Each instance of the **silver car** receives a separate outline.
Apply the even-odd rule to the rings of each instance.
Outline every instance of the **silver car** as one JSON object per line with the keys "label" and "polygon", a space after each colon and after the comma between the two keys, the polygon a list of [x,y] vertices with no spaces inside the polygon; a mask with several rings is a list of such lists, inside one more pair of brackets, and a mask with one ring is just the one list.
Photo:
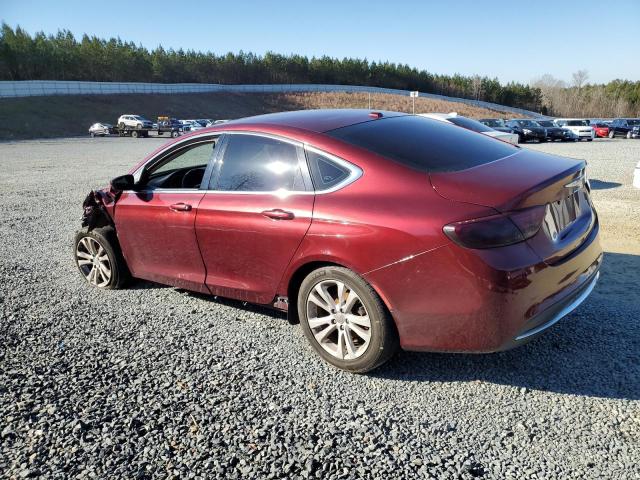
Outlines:
{"label": "silver car", "polygon": [[94,123],[89,129],[89,133],[91,137],[100,136],[105,136],[110,135],[113,130],[113,126],[111,124],[103,123]]}

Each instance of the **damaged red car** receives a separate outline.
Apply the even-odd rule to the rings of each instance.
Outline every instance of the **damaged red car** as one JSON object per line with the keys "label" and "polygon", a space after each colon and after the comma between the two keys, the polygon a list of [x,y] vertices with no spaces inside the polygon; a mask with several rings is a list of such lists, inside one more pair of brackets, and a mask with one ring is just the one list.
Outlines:
{"label": "damaged red car", "polygon": [[291,321],[299,322],[311,345],[322,358],[337,367],[354,372],[367,372],[389,359],[398,349],[451,352],[494,352],[518,346],[539,335],[578,306],[590,294],[598,279],[602,256],[597,215],[593,207],[584,162],[523,149],[450,124],[402,113],[359,110],[315,110],[264,115],[230,122],[180,138],[161,147],[104,190],[92,192],[85,202],[84,228],[77,234],[73,251],[79,269],[89,283],[100,288],[121,288],[132,277],[286,310]]}

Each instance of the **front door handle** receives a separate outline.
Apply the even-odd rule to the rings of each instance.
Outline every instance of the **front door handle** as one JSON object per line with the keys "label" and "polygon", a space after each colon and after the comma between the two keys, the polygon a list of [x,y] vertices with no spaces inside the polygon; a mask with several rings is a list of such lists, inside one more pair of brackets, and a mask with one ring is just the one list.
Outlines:
{"label": "front door handle", "polygon": [[266,210],[261,212],[262,215],[269,218],[277,220],[291,220],[295,218],[294,212],[287,211],[280,209],[272,209],[270,210]]}
{"label": "front door handle", "polygon": [[187,212],[192,210],[192,206],[189,204],[185,204],[187,203],[179,202],[181,203],[172,204],[169,208],[174,211],[181,212]]}

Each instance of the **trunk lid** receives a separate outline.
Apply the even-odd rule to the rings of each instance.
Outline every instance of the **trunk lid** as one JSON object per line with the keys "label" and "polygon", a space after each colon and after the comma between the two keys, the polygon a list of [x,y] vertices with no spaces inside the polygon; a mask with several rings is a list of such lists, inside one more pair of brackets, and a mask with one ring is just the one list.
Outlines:
{"label": "trunk lid", "polygon": [[526,242],[548,263],[556,263],[579,247],[591,231],[595,223],[595,214],[590,200],[588,183],[586,179],[584,161],[554,156],[528,150],[521,150],[515,154],[496,161],[462,171],[430,174],[431,183],[438,194],[450,200],[490,207],[501,213],[537,206],[545,206],[546,214],[540,230]]}

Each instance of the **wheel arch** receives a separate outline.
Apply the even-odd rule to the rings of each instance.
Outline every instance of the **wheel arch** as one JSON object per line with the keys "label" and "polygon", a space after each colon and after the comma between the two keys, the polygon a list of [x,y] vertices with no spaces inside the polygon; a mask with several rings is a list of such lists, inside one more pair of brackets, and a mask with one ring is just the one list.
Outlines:
{"label": "wheel arch", "polygon": [[312,272],[320,268],[327,267],[337,267],[346,268],[352,271],[370,285],[381,299],[384,306],[395,324],[395,320],[392,314],[387,300],[377,285],[373,283],[363,274],[355,269],[346,262],[342,262],[336,259],[314,259],[301,264],[296,267],[288,277],[286,284],[286,295],[288,299],[288,304],[287,315],[290,323],[295,324],[299,323],[299,318],[297,308],[297,298],[300,287],[305,278]]}

